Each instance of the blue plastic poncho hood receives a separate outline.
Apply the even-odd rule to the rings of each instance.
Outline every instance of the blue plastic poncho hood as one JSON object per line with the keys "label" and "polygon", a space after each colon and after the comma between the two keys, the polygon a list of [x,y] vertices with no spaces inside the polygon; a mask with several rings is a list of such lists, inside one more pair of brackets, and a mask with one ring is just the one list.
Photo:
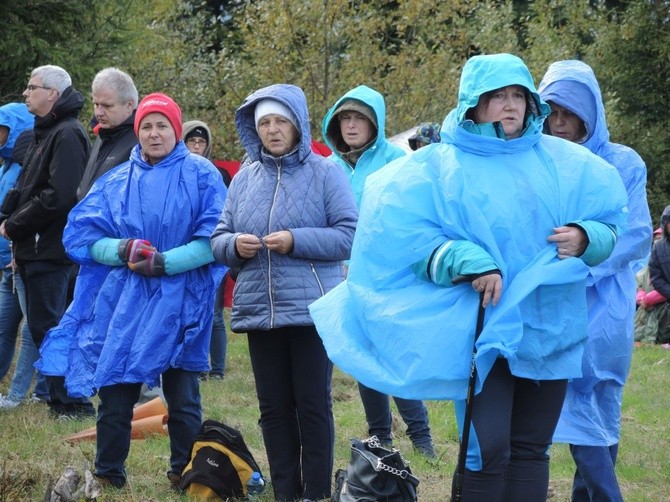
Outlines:
{"label": "blue plastic poncho hood", "polygon": [[579,259],[558,260],[555,247],[545,240],[556,227],[580,220],[596,220],[616,226],[625,225],[625,191],[613,168],[577,145],[542,135],[540,129],[547,106],[538,99],[539,116],[531,118],[530,129],[522,137],[508,141],[474,134],[459,126],[459,114],[480,97],[474,94],[509,85],[524,85],[535,95],[529,72],[518,58],[508,55],[473,57],[462,71],[483,81],[475,86],[464,78],[458,107],[446,118],[442,144],[429,145],[370,176],[366,184],[347,281],[310,306],[310,311],[332,361],[366,385],[394,396],[419,399],[463,399],[466,392],[478,298],[469,285],[446,288],[421,280],[413,273],[413,265],[431,255],[432,251],[449,239],[464,239],[480,245],[495,261],[502,271],[505,290],[498,306],[488,309],[485,327],[478,344],[478,389],[497,356],[507,357],[513,374],[531,379],[560,379],[578,376],[586,333],[585,281],[589,268]]}
{"label": "blue plastic poncho hood", "polygon": [[[347,176],[352,188],[356,202],[360,205],[366,179],[370,175],[383,167],[393,160],[405,156],[406,152],[399,147],[388,142],[385,136],[386,108],[383,96],[376,90],[364,85],[359,85],[342,96],[329,110],[325,116],[322,125],[322,134],[327,145],[333,150],[333,154],[328,158],[338,164]],[[376,118],[377,126],[377,134],[375,139],[361,155],[354,168],[342,157],[342,152],[338,151],[338,147],[342,148],[343,143],[338,119],[335,112],[344,102],[350,100],[354,100],[362,103],[372,110]]]}

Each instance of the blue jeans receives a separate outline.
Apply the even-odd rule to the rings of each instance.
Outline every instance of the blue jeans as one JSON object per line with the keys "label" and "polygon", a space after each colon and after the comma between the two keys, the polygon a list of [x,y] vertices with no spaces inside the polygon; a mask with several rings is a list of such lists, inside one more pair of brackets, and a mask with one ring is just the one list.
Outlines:
{"label": "blue jeans", "polygon": [[5,268],[2,273],[2,278],[0,281],[0,379],[4,378],[9,369],[14,356],[18,329],[23,316],[19,304],[18,296],[14,290],[13,271],[9,268]]}
{"label": "blue jeans", "polygon": [[[97,448],[95,462],[95,475],[107,478],[115,486],[119,487],[125,485],[126,477],[124,464],[130,448],[133,408],[140,395],[141,383],[119,384],[101,387],[98,392],[100,400],[97,419]],[[198,373],[171,368],[162,374],[163,390],[168,410],[168,431],[170,439],[170,470],[180,476],[190,458],[193,440],[202,423]]]}
{"label": "blue jeans", "polygon": [[[363,404],[368,425],[369,436],[376,435],[382,443],[392,443],[392,420],[389,396],[367,387],[359,382],[359,391]],[[393,397],[394,401],[403,420],[407,426],[407,433],[416,449],[432,448],[432,441],[427,410],[421,400],[409,400]]]}
{"label": "blue jeans", "polygon": [[[14,274],[10,268],[4,270],[0,286],[0,375],[5,376],[10,365],[14,354],[18,327],[20,322],[24,318],[26,310],[24,285],[19,274]],[[21,345],[7,399],[18,402],[24,399],[30,388],[34,373],[37,377],[35,388],[35,395],[45,401],[48,397],[48,389],[45,377],[40,373],[35,371],[33,366],[39,356],[39,352],[31,336],[27,322],[24,322],[21,328]]]}
{"label": "blue jeans", "polygon": [[[21,279],[25,288],[26,317],[31,334],[36,347],[40,347],[49,329],[58,324],[66,309],[69,278],[72,266],[68,264],[48,261],[25,261],[18,264]],[[91,402],[86,398],[73,398],[68,396],[64,383],[64,376],[50,376],[46,378],[49,391],[49,398],[48,403],[52,411],[58,414],[64,413],[83,412],[87,414],[94,412]]]}
{"label": "blue jeans", "polygon": [[34,391],[35,395],[42,400],[47,401],[49,397],[49,392],[46,378],[38,371],[34,369],[34,365],[39,357],[39,350],[36,346],[32,338],[26,318],[26,307],[25,288],[23,283],[19,274],[14,275],[15,288],[24,321],[21,332],[21,346],[9,392],[8,399],[15,401],[21,401],[26,397],[33,379],[33,375],[37,376]]}
{"label": "blue jeans", "polygon": [[618,443],[611,446],[587,446],[570,444],[570,450],[576,465],[576,470],[573,483],[572,502],[624,502],[619,486],[615,471],[615,467],[618,450]]}
{"label": "blue jeans", "polygon": [[210,374],[223,376],[225,373],[225,366],[227,350],[227,337],[223,311],[223,302],[224,280],[217,290],[216,295],[214,309],[214,314],[210,345],[210,355],[211,369]]}

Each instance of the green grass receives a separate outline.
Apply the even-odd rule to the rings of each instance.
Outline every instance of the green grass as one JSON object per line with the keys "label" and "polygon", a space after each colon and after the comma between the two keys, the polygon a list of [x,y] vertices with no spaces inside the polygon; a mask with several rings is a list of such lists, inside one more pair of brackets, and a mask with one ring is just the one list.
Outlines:
{"label": "green grass", "polygon": [[[626,502],[670,500],[670,352],[657,347],[644,346],[635,350],[631,375],[625,392],[622,435],[618,465],[618,474]],[[93,419],[82,422],[58,422],[48,418],[45,405],[27,404],[11,410],[0,410],[0,502],[42,501],[49,479],[56,480],[68,464],[81,472],[86,464],[92,466],[96,447],[92,442],[69,445],[62,438],[95,424]],[[258,423],[258,412],[245,335],[230,334],[226,380],[204,382],[201,387],[205,417],[223,421],[241,430],[247,443],[267,475],[269,471]],[[429,502],[448,501],[452,474],[458,449],[453,409],[451,402],[427,402],[438,456],[438,461],[429,461],[412,451],[409,439],[404,436],[402,422],[395,419],[395,446],[401,450],[420,480],[419,500]],[[107,488],[99,500],[136,502],[186,500],[170,491],[165,474],[168,467],[169,447],[167,437],[133,441],[127,464],[128,486],[120,491]],[[336,431],[335,469],[346,467],[349,456],[349,438],[366,436],[366,427],[362,408],[355,381],[336,369],[333,380],[333,396]],[[552,447],[551,482],[555,495],[552,501],[568,501],[573,471],[572,460],[565,444]],[[0,384],[0,392],[6,394],[9,381],[7,376]],[[273,500],[268,490],[261,500]]]}

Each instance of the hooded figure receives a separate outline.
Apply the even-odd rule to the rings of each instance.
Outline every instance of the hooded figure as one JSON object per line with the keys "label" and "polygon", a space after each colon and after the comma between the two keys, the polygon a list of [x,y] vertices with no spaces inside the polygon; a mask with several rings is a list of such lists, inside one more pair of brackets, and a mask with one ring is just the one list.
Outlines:
{"label": "hooded figure", "polygon": [[[618,445],[623,388],[629,369],[633,348],[633,320],[635,312],[635,272],[647,257],[652,233],[652,227],[646,196],[646,167],[639,155],[631,148],[610,142],[600,89],[592,69],[585,63],[575,60],[552,63],[539,86],[540,96],[552,106],[552,114],[547,121],[550,134],[568,132],[569,115],[561,118],[562,108],[573,114],[574,129],[580,129],[578,120],[582,121],[585,132],[577,141],[616,168],[626,188],[628,199],[627,231],[620,235],[610,258],[590,269],[587,281],[587,299],[589,318],[589,337],[582,363],[583,376],[572,380],[568,386],[565,402],[553,441],[571,443],[579,474],[589,468],[581,463],[574,446],[610,447]],[[620,499],[621,495],[616,484],[607,483],[606,490],[614,490]],[[608,462],[615,480],[614,462]],[[583,472],[583,479],[590,479],[589,473]]]}
{"label": "hooded figure", "polygon": [[197,120],[193,120],[184,122],[183,127],[182,139],[186,142],[191,138],[201,138],[206,140],[206,144],[204,150],[201,155],[211,160],[212,149],[213,145],[211,131],[208,125],[204,122]]}
{"label": "hooded figure", "polygon": [[[387,142],[385,135],[386,110],[383,96],[375,90],[364,85],[360,85],[346,93],[333,105],[324,118],[322,132],[327,145],[334,151],[329,158],[339,164],[348,176],[356,201],[359,206],[366,177],[394,160],[407,154],[399,147]],[[368,118],[373,128],[372,137],[366,144],[358,148],[350,148],[342,135],[340,125],[340,114],[347,111],[357,112]]]}
{"label": "hooded figure", "polygon": [[249,160],[232,180],[223,213],[210,241],[216,260],[240,270],[235,284],[231,326],[234,331],[247,333],[261,416],[260,420],[276,500],[318,500],[330,498],[334,447],[331,389],[332,367],[308,311],[308,305],[340,283],[345,276],[342,261],[349,258],[357,217],[356,206],[344,175],[335,164],[312,151],[307,103],[303,91],[295,85],[277,84],[259,90],[250,95],[236,112],[236,126]]}
{"label": "hooded figure", "polygon": [[[5,138],[0,147],[0,157],[2,157],[3,163],[0,168],[0,201],[4,200],[5,196],[10,188],[13,188],[18,177],[26,147],[24,146],[21,152],[14,151],[16,141],[23,131],[32,129],[35,118],[28,110],[25,103],[10,103],[0,107],[0,127],[5,129]],[[1,238],[0,247],[0,269],[4,269],[11,261],[10,241]],[[16,159],[19,153],[21,154],[21,160]]]}
{"label": "hooded figure", "polygon": [[[404,398],[456,399],[458,422],[462,426],[478,303],[477,288],[484,287],[485,296],[498,290],[499,300],[494,308],[487,308],[484,327],[477,344],[477,380],[475,405],[466,468],[465,491],[475,472],[495,501],[514,490],[511,468],[527,469],[538,498],[546,495],[548,476],[547,450],[563,398],[566,379],[581,376],[581,361],[587,334],[587,310],[585,290],[589,267],[605,259],[612,250],[618,229],[625,224],[626,195],[621,179],[611,166],[583,148],[542,134],[542,124],[550,109],[538,95],[527,67],[517,56],[505,54],[472,57],[463,68],[457,107],[445,118],[441,131],[442,143],[430,145],[368,177],[346,282],[309,307],[332,362],[368,386]],[[544,402],[524,413],[513,413],[520,402],[533,399],[535,390],[553,406],[546,417]],[[533,451],[526,459],[518,456],[518,446],[529,440]],[[452,280],[461,275],[475,277],[471,285],[454,285]],[[486,386],[490,371],[494,385],[504,382],[504,394]],[[513,386],[523,387],[524,397],[512,404]],[[486,112],[501,109],[494,119],[485,120]]]}

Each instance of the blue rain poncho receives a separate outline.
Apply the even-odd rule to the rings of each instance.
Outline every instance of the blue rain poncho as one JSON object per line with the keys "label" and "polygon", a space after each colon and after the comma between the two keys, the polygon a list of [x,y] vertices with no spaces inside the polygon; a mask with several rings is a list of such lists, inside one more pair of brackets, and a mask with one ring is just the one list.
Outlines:
{"label": "blue rain poncho", "polygon": [[582,363],[583,377],[570,381],[560,419],[554,435],[554,441],[593,446],[610,446],[619,442],[622,397],[632,355],[634,335],[633,325],[636,286],[634,266],[649,254],[652,226],[646,196],[646,168],[644,162],[635,151],[625,146],[610,142],[600,89],[594,74],[589,66],[579,61],[560,61],[550,66],[539,87],[541,97],[573,112],[584,122],[587,132],[586,138],[581,144],[614,166],[623,180],[628,196],[628,210],[627,231],[620,235],[611,256],[598,266],[591,268],[587,279],[588,327],[588,341]]}
{"label": "blue rain poncho", "polygon": [[132,150],[130,161],[110,171],[99,179],[84,199],[70,211],[63,239],[67,254],[81,266],[72,303],[58,326],[49,331],[40,351],[41,357],[36,366],[45,375],[64,375],[68,394],[75,397],[92,395],[100,387],[114,384],[143,382],[152,387],[158,385],[160,375],[170,367],[198,372],[207,370],[215,291],[226,269],[213,263],[170,276],[151,278],[133,272],[126,266],[106,266],[93,260],[89,246],[106,237],[118,239],[131,238],[148,239],[161,253],[182,246],[197,238],[210,238],[223,207],[226,192],[221,176],[210,162],[189,152],[181,141],[169,155],[153,166],[142,160],[139,144]]}
{"label": "blue rain poncho", "polygon": [[[27,105],[24,103],[9,103],[0,107],[0,126],[5,126],[8,130],[7,138],[4,144],[0,146],[0,156],[3,162],[0,166],[0,204],[2,203],[9,189],[14,188],[21,169],[21,165],[13,159],[14,150],[14,146],[19,135],[25,130],[33,128],[35,118],[33,114],[29,112]],[[11,263],[11,257],[10,242],[5,239],[0,239],[0,269],[3,269]]]}
{"label": "blue rain poncho", "polygon": [[[392,395],[412,399],[463,399],[466,393],[479,296],[469,284],[446,288],[418,278],[412,265],[423,260],[447,240],[467,240],[480,246],[497,264],[502,273],[504,288],[499,305],[487,309],[485,326],[477,345],[478,390],[496,358],[507,357],[513,375],[534,379],[565,379],[579,376],[586,333],[586,300],[584,292],[589,269],[580,258],[558,259],[556,245],[546,241],[555,227],[589,219],[616,227],[625,224],[626,194],[620,178],[612,167],[583,148],[560,139],[542,135],[541,128],[549,107],[539,99],[527,68],[519,58],[509,55],[473,57],[463,69],[458,107],[446,117],[442,130],[443,144],[430,145],[393,162],[367,179],[347,280],[309,308],[332,362],[367,386]],[[477,126],[465,118],[466,111],[476,105],[481,94],[511,84],[528,88],[539,114],[529,118],[523,136],[509,141],[471,132]]]}

